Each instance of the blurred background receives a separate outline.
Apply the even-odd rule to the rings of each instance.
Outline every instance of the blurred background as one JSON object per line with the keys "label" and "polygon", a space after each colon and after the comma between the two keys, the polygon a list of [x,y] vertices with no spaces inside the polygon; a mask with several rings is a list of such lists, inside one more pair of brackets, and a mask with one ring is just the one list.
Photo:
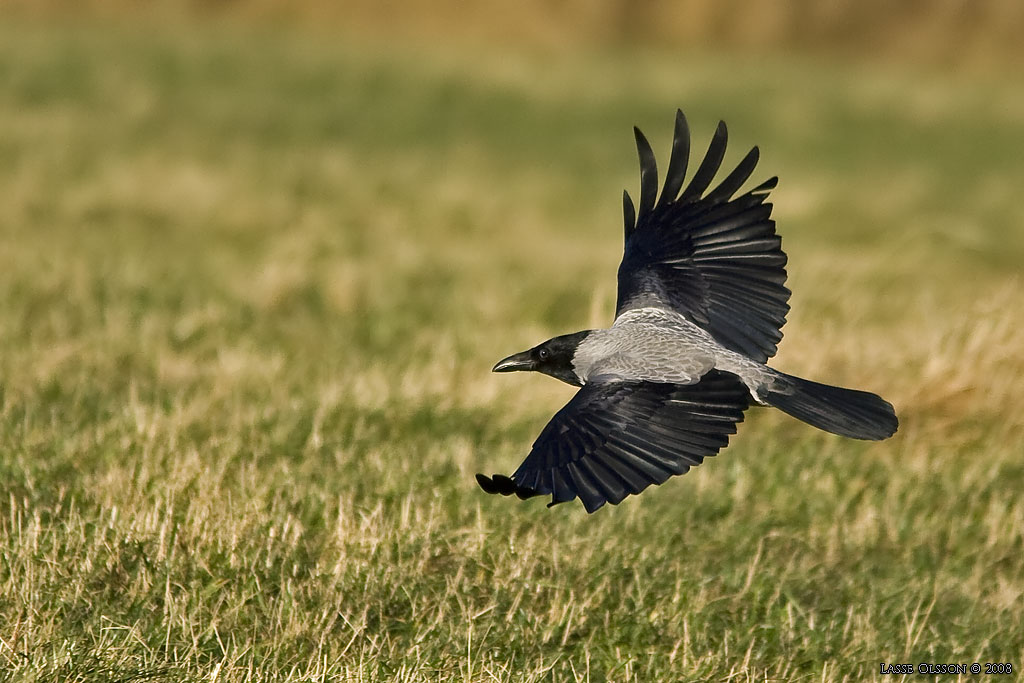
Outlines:
{"label": "blurred background", "polygon": [[[1006,0],[709,2],[530,0],[521,2],[0,0],[0,665],[28,680],[103,680],[139,674],[171,680],[866,680],[880,661],[1024,661],[1024,464],[1024,423],[1017,405],[1024,390],[1023,4]],[[902,430],[886,443],[862,444],[819,433],[779,414],[752,410],[728,451],[679,479],[588,518],[581,509],[491,499],[476,489],[473,472],[511,472],[571,388],[540,377],[491,375],[495,360],[557,334],[610,323],[621,247],[621,190],[639,185],[631,126],[641,126],[665,166],[676,107],[687,112],[698,154],[721,118],[730,126],[729,167],[756,143],[762,156],[751,182],[778,175],[774,215],[790,259],[791,314],[775,365],[793,374],[878,392],[897,405]]]}
{"label": "blurred background", "polygon": [[892,59],[956,68],[967,65],[1014,68],[1020,66],[1021,52],[1018,37],[1024,22],[1024,9],[1011,0],[908,0],[904,2],[837,0],[784,0],[770,5],[744,0],[726,2],[645,0],[531,0],[513,5],[489,0],[478,2],[409,0],[328,2],[323,0],[276,1],[272,0],[107,0],[6,0],[4,9],[38,17],[78,15],[121,17],[189,18],[204,21],[215,19],[320,28],[338,35],[369,37],[378,40],[457,43],[476,46],[499,45],[510,48],[585,49],[616,47],[724,51],[746,53],[777,51],[875,60]]}

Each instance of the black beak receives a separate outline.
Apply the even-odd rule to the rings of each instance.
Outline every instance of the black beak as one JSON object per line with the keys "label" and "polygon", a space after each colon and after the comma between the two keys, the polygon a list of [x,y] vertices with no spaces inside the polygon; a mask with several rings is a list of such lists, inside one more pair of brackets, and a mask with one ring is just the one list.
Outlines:
{"label": "black beak", "polygon": [[531,352],[528,350],[510,356],[501,360],[493,367],[492,372],[498,372],[527,371],[535,369],[535,363],[531,356]]}

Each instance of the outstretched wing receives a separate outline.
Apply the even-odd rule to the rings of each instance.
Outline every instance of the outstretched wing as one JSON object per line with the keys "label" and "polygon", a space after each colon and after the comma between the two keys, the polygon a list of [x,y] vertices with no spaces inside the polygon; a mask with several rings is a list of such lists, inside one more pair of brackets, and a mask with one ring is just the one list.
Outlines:
{"label": "outstretched wing", "polygon": [[638,212],[628,194],[624,192],[625,250],[618,274],[617,316],[629,309],[652,306],[674,310],[709,332],[722,345],[762,362],[774,355],[789,308],[785,266],[787,259],[770,216],[772,205],[765,200],[778,181],[774,177],[740,196],[733,196],[747,180],[758,162],[759,150],[755,146],[723,181],[707,192],[722,163],[727,143],[727,128],[720,122],[706,155],[686,188],[682,190],[689,156],[690,134],[684,114],[677,110],[673,148],[661,195],[656,204],[658,178],[654,153],[640,130],[635,130],[641,173],[641,192]]}
{"label": "outstretched wing", "polygon": [[511,477],[476,475],[484,491],[523,498],[550,493],[552,505],[579,497],[589,513],[609,502],[616,505],[629,495],[639,493],[652,484],[660,484],[673,475],[681,475],[727,445],[750,402],[749,392],[736,376],[713,369],[693,386],[646,382],[610,382],[585,385],[548,423],[533,445],[531,453]]}

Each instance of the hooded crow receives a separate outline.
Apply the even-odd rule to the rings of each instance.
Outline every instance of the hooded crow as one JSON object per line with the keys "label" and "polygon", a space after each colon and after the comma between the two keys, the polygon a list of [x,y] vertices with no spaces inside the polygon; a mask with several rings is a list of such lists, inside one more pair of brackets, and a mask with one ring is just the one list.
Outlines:
{"label": "hooded crow", "polygon": [[749,405],[773,406],[819,429],[855,439],[882,440],[894,434],[899,424],[892,405],[875,394],[821,384],[782,373],[765,364],[775,353],[789,308],[785,266],[788,261],[775,230],[767,195],[777,184],[776,176],[737,196],[756,166],[760,152],[755,146],[721,182],[709,190],[723,160],[727,141],[727,127],[720,121],[706,155],[684,188],[691,139],[685,115],[677,110],[672,150],[660,198],[655,155],[640,129],[634,129],[640,164],[640,198],[638,207],[624,191],[625,248],[619,269],[616,317],[611,327],[559,336],[497,362],[493,372],[538,371],[581,388],[542,430],[529,455],[511,477],[476,475],[485,492],[525,497],[551,495],[549,506],[579,498],[589,513],[685,472],[725,447]]}

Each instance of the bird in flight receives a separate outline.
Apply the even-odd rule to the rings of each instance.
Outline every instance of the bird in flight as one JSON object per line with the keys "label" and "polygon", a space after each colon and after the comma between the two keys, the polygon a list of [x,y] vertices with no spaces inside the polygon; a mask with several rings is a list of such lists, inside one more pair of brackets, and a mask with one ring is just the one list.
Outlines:
{"label": "bird in flight", "polygon": [[882,440],[894,434],[899,424],[892,405],[875,394],[818,383],[783,373],[766,365],[782,336],[790,292],[785,286],[787,259],[775,230],[767,195],[777,184],[776,176],[737,196],[758,162],[759,150],[755,146],[721,182],[709,190],[724,158],[728,128],[720,121],[706,155],[684,188],[690,148],[690,131],[683,111],[677,111],[671,157],[659,197],[656,159],[646,137],[634,127],[640,165],[641,188],[638,207],[624,191],[625,247],[618,273],[616,317],[611,327],[558,336],[496,363],[493,372],[536,371],[581,388],[542,430],[525,460],[511,476],[477,474],[478,484],[489,493],[527,497],[551,495],[549,506],[579,498],[589,514],[683,473],[724,448],[750,405],[772,406],[819,429],[855,439]]}

